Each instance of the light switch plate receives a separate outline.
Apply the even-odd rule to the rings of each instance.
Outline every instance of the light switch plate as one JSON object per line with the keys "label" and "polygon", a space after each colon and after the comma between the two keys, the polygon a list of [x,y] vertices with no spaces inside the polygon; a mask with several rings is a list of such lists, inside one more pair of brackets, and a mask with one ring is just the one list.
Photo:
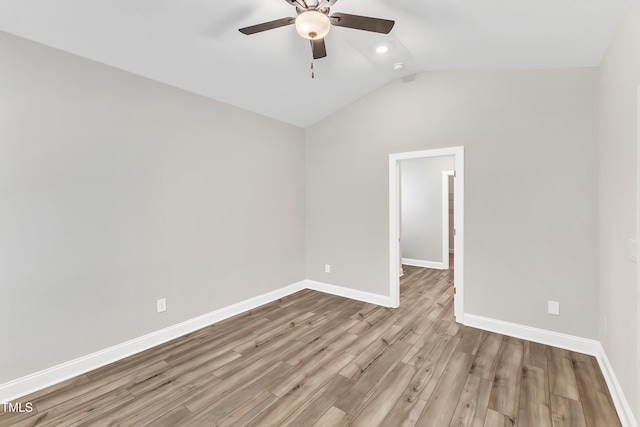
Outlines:
{"label": "light switch plate", "polygon": [[631,261],[636,262],[637,262],[638,243],[637,240],[633,239],[629,239],[629,257]]}

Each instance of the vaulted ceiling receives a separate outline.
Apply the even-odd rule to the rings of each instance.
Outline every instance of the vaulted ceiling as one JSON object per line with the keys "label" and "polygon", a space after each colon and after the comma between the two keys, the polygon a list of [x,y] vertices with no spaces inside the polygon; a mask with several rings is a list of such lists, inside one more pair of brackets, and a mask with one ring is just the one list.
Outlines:
{"label": "vaulted ceiling", "polygon": [[[325,39],[328,57],[314,61],[315,78],[311,78],[311,53],[309,42],[298,35],[292,25],[249,36],[239,33],[238,28],[286,17],[296,17],[295,8],[284,0],[55,0],[1,0],[0,5],[0,30],[277,119],[305,127],[330,114],[390,81],[428,70],[581,67],[599,65],[630,0],[338,0],[330,11],[396,20],[395,28],[387,35],[338,27],[333,27]],[[381,43],[390,48],[386,54],[375,53]],[[394,70],[396,62],[405,65],[402,70]]]}

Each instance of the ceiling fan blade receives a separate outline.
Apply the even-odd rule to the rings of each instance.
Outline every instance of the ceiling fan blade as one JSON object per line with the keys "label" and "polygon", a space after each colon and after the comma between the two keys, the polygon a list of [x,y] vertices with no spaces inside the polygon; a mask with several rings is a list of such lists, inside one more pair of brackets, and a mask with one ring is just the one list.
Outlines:
{"label": "ceiling fan blade", "polygon": [[362,30],[380,33],[388,34],[394,26],[395,21],[370,17],[340,13],[334,13],[330,18],[333,25],[338,26]]}
{"label": "ceiling fan blade", "polygon": [[295,18],[286,17],[276,20],[263,23],[239,29],[240,32],[244,34],[249,35],[273,29],[293,24],[295,22]]}
{"label": "ceiling fan blade", "polygon": [[323,58],[327,56],[326,52],[326,48],[324,40],[324,38],[320,39],[314,39],[310,40],[313,56],[314,59],[318,59]]}

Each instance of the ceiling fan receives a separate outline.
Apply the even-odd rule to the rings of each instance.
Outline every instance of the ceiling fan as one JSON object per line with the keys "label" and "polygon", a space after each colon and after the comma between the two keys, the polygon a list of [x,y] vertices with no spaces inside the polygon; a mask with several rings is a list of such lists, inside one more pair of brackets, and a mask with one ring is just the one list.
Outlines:
{"label": "ceiling fan", "polygon": [[330,7],[334,5],[337,0],[285,0],[296,9],[297,17],[287,17],[239,29],[241,33],[249,35],[294,24],[299,35],[304,38],[310,40],[313,58],[318,59],[326,57],[326,50],[324,38],[328,33],[332,25],[386,34],[390,32],[396,22],[390,20],[340,13],[329,15]]}

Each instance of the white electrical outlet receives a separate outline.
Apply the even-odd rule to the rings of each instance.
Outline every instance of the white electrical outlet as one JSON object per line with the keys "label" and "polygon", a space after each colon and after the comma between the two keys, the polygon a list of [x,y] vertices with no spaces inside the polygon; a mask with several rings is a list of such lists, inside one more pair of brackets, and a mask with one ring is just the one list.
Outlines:
{"label": "white electrical outlet", "polygon": [[559,315],[560,313],[559,302],[555,301],[548,301],[548,313],[554,315]]}
{"label": "white electrical outlet", "polygon": [[325,264],[325,273],[329,273],[331,272],[331,268],[330,264]]}
{"label": "white electrical outlet", "polygon": [[629,259],[634,262],[637,262],[637,260],[638,242],[634,239],[629,239]]}
{"label": "white electrical outlet", "polygon": [[157,311],[158,313],[166,311],[166,298],[162,298],[162,299],[157,300]]}
{"label": "white electrical outlet", "polygon": [[603,317],[603,331],[605,336],[609,335],[608,334],[607,322],[607,318],[605,317]]}

